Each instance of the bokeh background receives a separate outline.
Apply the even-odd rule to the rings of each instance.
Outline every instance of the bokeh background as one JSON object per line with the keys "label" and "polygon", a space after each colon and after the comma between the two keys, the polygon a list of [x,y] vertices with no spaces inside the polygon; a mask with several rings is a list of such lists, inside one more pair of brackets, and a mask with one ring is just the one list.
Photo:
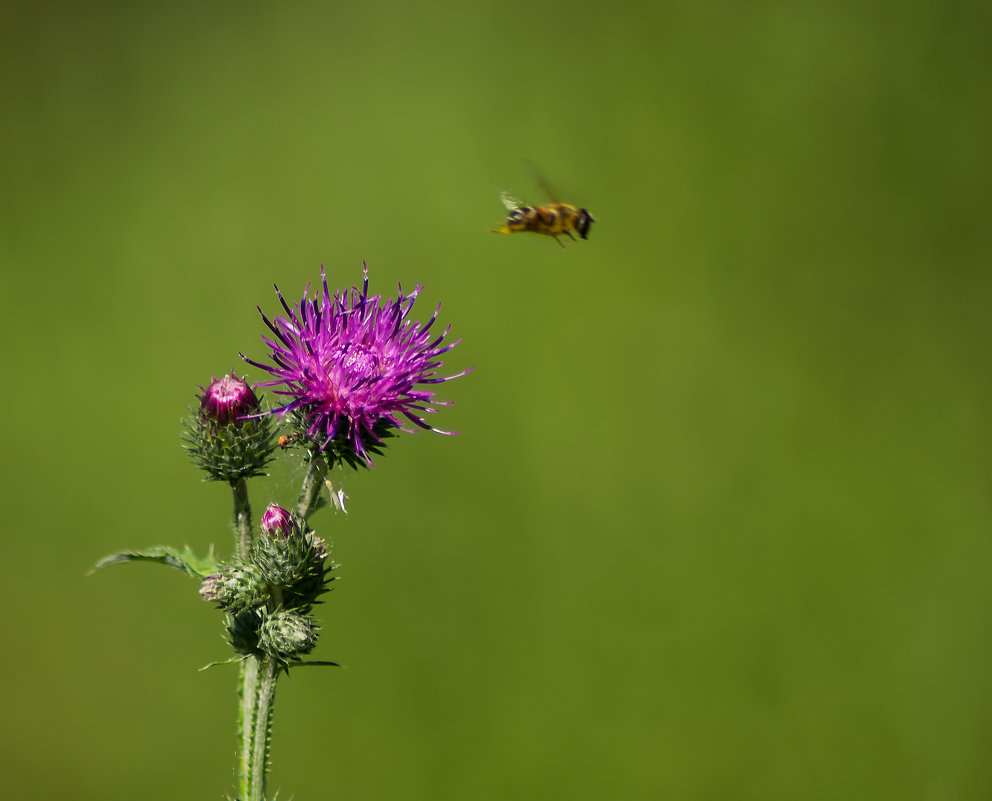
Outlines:
{"label": "bokeh background", "polygon": [[[201,481],[179,447],[180,421],[200,384],[232,368],[260,380],[237,356],[264,357],[256,305],[274,312],[273,282],[296,298],[325,264],[333,286],[353,286],[367,260],[373,293],[426,285],[415,309],[425,319],[437,301],[459,344],[446,366],[475,372],[440,389],[454,404],[435,419],[460,437],[402,436],[373,471],[348,477],[349,516],[320,511],[313,524],[332,541],[341,579],[320,612],[326,628],[316,655],[347,667],[297,671],[279,686],[271,789],[296,799],[986,799],[992,796],[992,383],[990,379],[992,32],[985,4],[934,2],[433,3],[5,3],[0,24],[0,263],[7,420],[3,437],[3,701],[0,766],[8,798],[136,799],[219,798],[234,785],[235,670],[197,668],[226,655],[218,617],[182,574],[147,564],[86,575],[95,559],[122,548],[164,543],[231,551],[229,490]],[[538,163],[563,198],[589,207],[598,220],[587,243],[487,233],[502,217],[500,189],[542,200],[524,159]],[[294,498],[301,469],[285,463],[251,487],[255,507]]]}

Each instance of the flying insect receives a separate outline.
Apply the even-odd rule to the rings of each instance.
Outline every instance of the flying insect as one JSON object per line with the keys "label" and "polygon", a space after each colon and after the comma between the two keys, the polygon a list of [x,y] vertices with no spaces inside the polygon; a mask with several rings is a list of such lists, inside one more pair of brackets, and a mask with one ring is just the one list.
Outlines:
{"label": "flying insect", "polygon": [[556,201],[539,206],[526,204],[504,191],[500,197],[509,213],[502,227],[493,231],[506,234],[525,231],[551,236],[565,249],[564,243],[558,238],[563,235],[567,235],[574,240],[573,230],[582,239],[587,239],[590,227],[595,220],[587,209]]}

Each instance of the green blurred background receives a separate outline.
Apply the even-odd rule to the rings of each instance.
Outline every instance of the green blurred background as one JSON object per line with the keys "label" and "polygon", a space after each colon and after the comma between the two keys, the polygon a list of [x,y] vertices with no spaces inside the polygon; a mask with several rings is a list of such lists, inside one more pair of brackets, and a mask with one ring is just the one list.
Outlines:
{"label": "green blurred background", "polygon": [[[297,671],[279,687],[271,788],[302,799],[986,799],[992,796],[992,428],[990,424],[992,32],[985,4],[812,2],[506,3],[3,4],[0,24],[2,297],[8,412],[1,483],[5,500],[2,784],[7,798],[216,799],[233,786],[235,670],[197,668],[226,655],[218,617],[180,573],[141,564],[85,575],[94,560],[117,549],[165,543],[230,552],[230,492],[200,480],[179,447],[180,420],[199,385],[232,368],[259,379],[237,356],[265,357],[256,305],[274,312],[273,281],[294,299],[326,264],[332,286],[356,284],[366,259],[375,294],[423,283],[421,320],[443,299],[442,319],[462,341],[445,367],[475,372],[440,389],[454,404],[434,419],[461,437],[402,436],[372,472],[349,477],[350,516],[321,511],[313,521],[342,565],[316,657],[341,661],[347,669]],[[588,240],[561,250],[550,238],[488,234],[503,215],[498,190],[540,199],[522,160],[538,162],[565,199],[588,206],[599,221]],[[301,469],[285,464],[251,487],[256,508],[294,498]]]}

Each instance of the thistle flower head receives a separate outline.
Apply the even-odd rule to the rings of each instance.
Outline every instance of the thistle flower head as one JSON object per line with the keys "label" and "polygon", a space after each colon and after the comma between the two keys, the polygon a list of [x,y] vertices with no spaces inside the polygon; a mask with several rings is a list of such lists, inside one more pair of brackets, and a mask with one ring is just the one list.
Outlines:
{"label": "thistle flower head", "polygon": [[286,315],[262,319],[274,336],[262,338],[271,352],[272,366],[242,358],[271,375],[273,380],[255,385],[277,387],[273,393],[284,396],[287,403],[268,412],[282,415],[292,411],[304,424],[303,433],[322,450],[334,454],[337,445],[345,444],[355,456],[371,466],[370,454],[382,440],[384,431],[401,427],[405,419],[421,428],[447,434],[427,424],[425,415],[436,411],[433,392],[417,386],[441,383],[457,376],[441,377],[437,371],[442,365],[439,357],[458,343],[442,344],[448,330],[435,337],[430,332],[441,306],[425,325],[407,318],[421,287],[388,301],[368,294],[368,276],[366,267],[362,288],[330,293],[322,267],[322,291],[309,298],[309,284],[298,304],[290,306],[275,288]]}
{"label": "thistle flower head", "polygon": [[265,417],[259,418],[260,402],[250,386],[233,372],[218,379],[212,378],[210,385],[198,395],[199,410],[192,410],[184,423],[185,431],[182,438],[192,460],[208,473],[212,480],[225,480],[232,483],[255,476],[264,475],[264,469],[271,460],[275,446],[272,418]]}

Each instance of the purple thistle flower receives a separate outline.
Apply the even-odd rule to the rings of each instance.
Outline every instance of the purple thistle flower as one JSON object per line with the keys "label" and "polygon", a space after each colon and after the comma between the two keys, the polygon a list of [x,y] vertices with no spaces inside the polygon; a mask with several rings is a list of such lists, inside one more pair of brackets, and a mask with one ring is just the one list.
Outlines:
{"label": "purple thistle flower", "polygon": [[275,291],[286,313],[270,320],[259,310],[274,338],[263,337],[275,365],[260,364],[243,356],[245,361],[271,374],[275,380],[255,385],[278,387],[273,394],[287,396],[289,403],[265,413],[281,414],[296,411],[305,421],[307,435],[326,451],[336,439],[345,441],[356,456],[372,465],[368,451],[380,443],[389,428],[402,428],[402,417],[423,429],[450,435],[426,423],[423,415],[437,411],[432,405],[449,405],[435,400],[433,392],[416,388],[418,384],[438,384],[468,373],[438,377],[439,357],[459,343],[441,345],[451,326],[433,340],[429,331],[436,320],[440,304],[426,325],[406,319],[421,288],[405,295],[400,287],[397,299],[388,302],[368,295],[368,274],[365,266],[363,287],[330,295],[323,266],[321,270],[323,292],[310,299],[309,283],[299,304],[289,307],[277,286]]}

